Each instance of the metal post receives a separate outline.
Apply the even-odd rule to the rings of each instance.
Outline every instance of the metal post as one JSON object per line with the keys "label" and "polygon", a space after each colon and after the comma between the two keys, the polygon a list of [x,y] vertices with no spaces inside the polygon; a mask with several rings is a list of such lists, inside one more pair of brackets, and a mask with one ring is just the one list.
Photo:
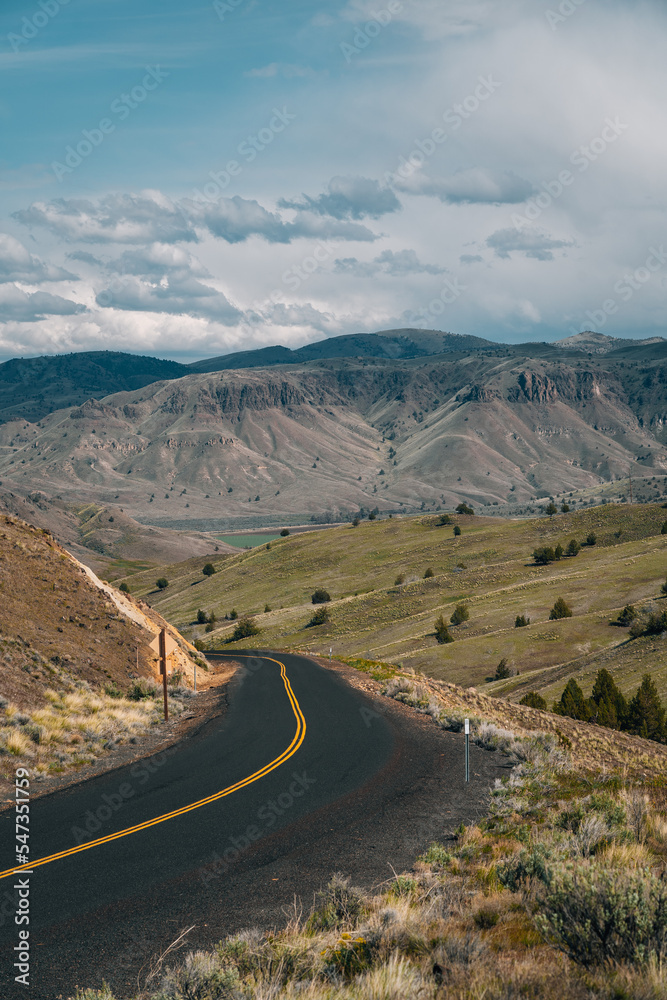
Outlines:
{"label": "metal post", "polygon": [[159,641],[160,673],[162,673],[163,681],[164,711],[164,715],[165,721],[168,721],[168,705],[167,682],[167,665],[166,642],[166,631],[163,627],[160,632]]}
{"label": "metal post", "polygon": [[465,736],[465,780],[467,784],[469,780],[469,720],[467,717],[464,724]]}
{"label": "metal post", "polygon": [[332,659],[332,647],[330,647],[330,663]]}

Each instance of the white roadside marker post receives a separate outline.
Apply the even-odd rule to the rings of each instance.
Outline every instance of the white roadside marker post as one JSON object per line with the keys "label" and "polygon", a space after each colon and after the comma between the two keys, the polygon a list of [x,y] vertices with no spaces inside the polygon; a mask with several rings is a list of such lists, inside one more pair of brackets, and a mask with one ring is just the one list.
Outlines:
{"label": "white roadside marker post", "polygon": [[464,722],[465,742],[465,780],[467,784],[469,781],[469,735],[470,729],[469,720],[467,717]]}
{"label": "white roadside marker post", "polygon": [[330,664],[332,660],[332,647],[330,647]]}

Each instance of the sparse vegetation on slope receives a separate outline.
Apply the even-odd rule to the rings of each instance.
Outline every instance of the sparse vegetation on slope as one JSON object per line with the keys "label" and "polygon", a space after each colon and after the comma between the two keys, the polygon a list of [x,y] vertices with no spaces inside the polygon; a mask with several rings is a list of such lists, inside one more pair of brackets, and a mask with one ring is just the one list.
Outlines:
{"label": "sparse vegetation on slope", "polygon": [[[608,625],[631,603],[644,622],[644,609],[661,610],[667,537],[659,534],[664,512],[659,505],[607,505],[583,511],[521,521],[452,515],[454,520],[466,517],[467,531],[458,539],[438,526],[439,516],[387,519],[292,536],[273,543],[270,551],[263,547],[225,557],[225,571],[203,582],[196,562],[163,568],[171,584],[165,594],[149,596],[156,607],[190,636],[204,639],[194,622],[201,603],[218,614],[218,626],[205,640],[213,649],[222,645],[233,632],[224,615],[233,603],[241,614],[262,615],[261,646],[319,651],[332,645],[336,654],[399,661],[436,677],[467,685],[483,686],[503,657],[517,669],[518,676],[493,682],[492,691],[517,697],[536,689],[550,702],[560,696],[566,679],[574,673],[589,695],[598,669],[606,665],[627,697],[634,692],[647,668],[641,666],[639,652],[651,648],[651,670],[662,698],[667,698],[667,647],[651,634],[628,643],[628,633]],[[544,566],[535,566],[528,555],[536,547],[572,537],[584,538],[595,531],[597,545],[583,547],[577,558],[564,558]],[[302,630],[315,589],[324,588],[335,598],[330,604],[331,621],[312,634]],[[456,643],[439,643],[433,625],[441,615],[447,623],[459,604],[467,605],[470,619],[456,626]],[[149,595],[154,588],[154,573],[128,576],[134,594]],[[549,621],[550,611],[560,596],[573,611],[572,617]],[[425,567],[433,569],[433,577],[424,578]],[[628,648],[639,642],[636,656]],[[262,613],[267,601],[273,610]]]}

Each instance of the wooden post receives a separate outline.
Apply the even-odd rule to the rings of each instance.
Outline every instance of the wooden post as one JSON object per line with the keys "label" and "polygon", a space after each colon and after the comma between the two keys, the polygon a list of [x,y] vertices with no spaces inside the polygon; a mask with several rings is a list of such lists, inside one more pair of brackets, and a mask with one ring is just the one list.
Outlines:
{"label": "wooden post", "polygon": [[163,627],[160,632],[159,639],[160,672],[162,673],[163,681],[164,709],[164,715],[165,721],[168,721],[168,705],[167,682],[167,664],[166,641],[166,631]]}

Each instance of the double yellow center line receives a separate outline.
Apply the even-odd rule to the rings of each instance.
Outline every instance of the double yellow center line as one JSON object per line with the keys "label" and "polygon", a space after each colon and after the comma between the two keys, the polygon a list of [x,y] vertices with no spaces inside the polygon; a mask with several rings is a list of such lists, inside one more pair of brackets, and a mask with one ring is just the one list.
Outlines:
{"label": "double yellow center line", "polygon": [[205,806],[226,797],[260,779],[283,764],[295,754],[304,741],[306,730],[306,721],[293,691],[283,663],[270,657],[261,658],[277,664],[297,723],[296,731],[290,744],[281,755],[251,775],[222,790],[188,805],[131,827],[86,843],[7,870],[0,873],[0,879],[9,877],[19,872],[32,869],[134,834]]}

